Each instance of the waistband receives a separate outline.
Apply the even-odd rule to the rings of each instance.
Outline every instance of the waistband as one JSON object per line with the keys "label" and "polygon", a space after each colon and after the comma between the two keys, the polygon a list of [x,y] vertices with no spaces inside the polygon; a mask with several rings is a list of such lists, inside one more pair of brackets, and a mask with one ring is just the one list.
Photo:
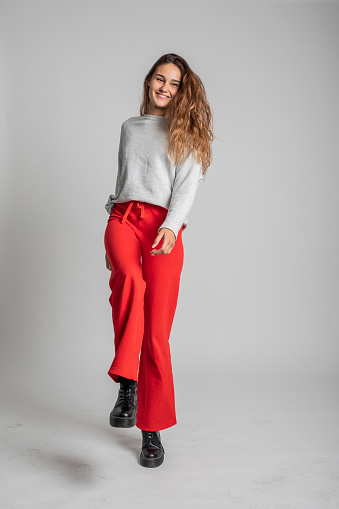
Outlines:
{"label": "waistband", "polygon": [[139,209],[140,207],[140,218],[143,218],[144,216],[144,204],[143,202],[135,201],[131,201],[128,206],[123,217],[121,221],[121,223],[124,223],[127,218],[132,207],[135,202],[136,204]]}

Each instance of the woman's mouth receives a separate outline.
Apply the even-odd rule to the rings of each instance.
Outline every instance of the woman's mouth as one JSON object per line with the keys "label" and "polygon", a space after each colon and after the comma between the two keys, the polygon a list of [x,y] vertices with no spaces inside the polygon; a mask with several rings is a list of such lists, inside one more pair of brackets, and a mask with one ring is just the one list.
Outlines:
{"label": "woman's mouth", "polygon": [[158,97],[163,98],[167,98],[169,97],[159,93],[155,93],[159,96]]}

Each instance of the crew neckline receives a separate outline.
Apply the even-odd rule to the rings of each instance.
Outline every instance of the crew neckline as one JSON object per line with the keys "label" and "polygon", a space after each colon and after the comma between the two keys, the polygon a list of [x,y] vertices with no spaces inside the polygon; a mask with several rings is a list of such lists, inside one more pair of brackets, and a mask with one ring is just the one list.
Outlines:
{"label": "crew neckline", "polygon": [[164,119],[165,117],[166,116],[155,115],[149,114],[145,114],[140,117],[144,117],[154,119],[159,119],[157,118]]}

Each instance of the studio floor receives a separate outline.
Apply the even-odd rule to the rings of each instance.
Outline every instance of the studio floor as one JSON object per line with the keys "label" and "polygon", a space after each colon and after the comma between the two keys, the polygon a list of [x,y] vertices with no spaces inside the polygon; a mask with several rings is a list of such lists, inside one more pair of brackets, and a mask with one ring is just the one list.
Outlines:
{"label": "studio floor", "polygon": [[207,380],[198,382],[192,377],[176,385],[177,426],[161,431],[161,437],[165,452],[165,462],[158,468],[144,468],[139,463],[141,444],[141,432],[138,428],[122,429],[109,427],[109,413],[115,402],[119,384],[114,384],[112,401],[107,402],[107,408],[80,408],[40,404],[32,398],[21,398],[7,394],[2,405],[1,428],[2,457],[0,506],[5,509],[33,508],[38,509],[154,508],[241,509],[337,509],[339,505],[339,430],[338,387],[335,382],[277,382],[269,381],[240,383],[211,376]]}

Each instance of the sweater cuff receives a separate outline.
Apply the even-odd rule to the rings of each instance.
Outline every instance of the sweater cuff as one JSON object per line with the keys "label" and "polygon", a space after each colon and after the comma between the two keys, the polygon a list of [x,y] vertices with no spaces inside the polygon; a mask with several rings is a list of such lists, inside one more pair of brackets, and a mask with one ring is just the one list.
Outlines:
{"label": "sweater cuff", "polygon": [[175,235],[175,241],[177,238],[180,227],[174,225],[165,221],[159,228],[158,230],[158,234],[162,228],[167,228],[171,230]]}
{"label": "sweater cuff", "polygon": [[113,202],[113,195],[110,195],[106,204],[105,203],[105,208],[108,214],[111,215],[113,207],[115,206],[115,202]]}

